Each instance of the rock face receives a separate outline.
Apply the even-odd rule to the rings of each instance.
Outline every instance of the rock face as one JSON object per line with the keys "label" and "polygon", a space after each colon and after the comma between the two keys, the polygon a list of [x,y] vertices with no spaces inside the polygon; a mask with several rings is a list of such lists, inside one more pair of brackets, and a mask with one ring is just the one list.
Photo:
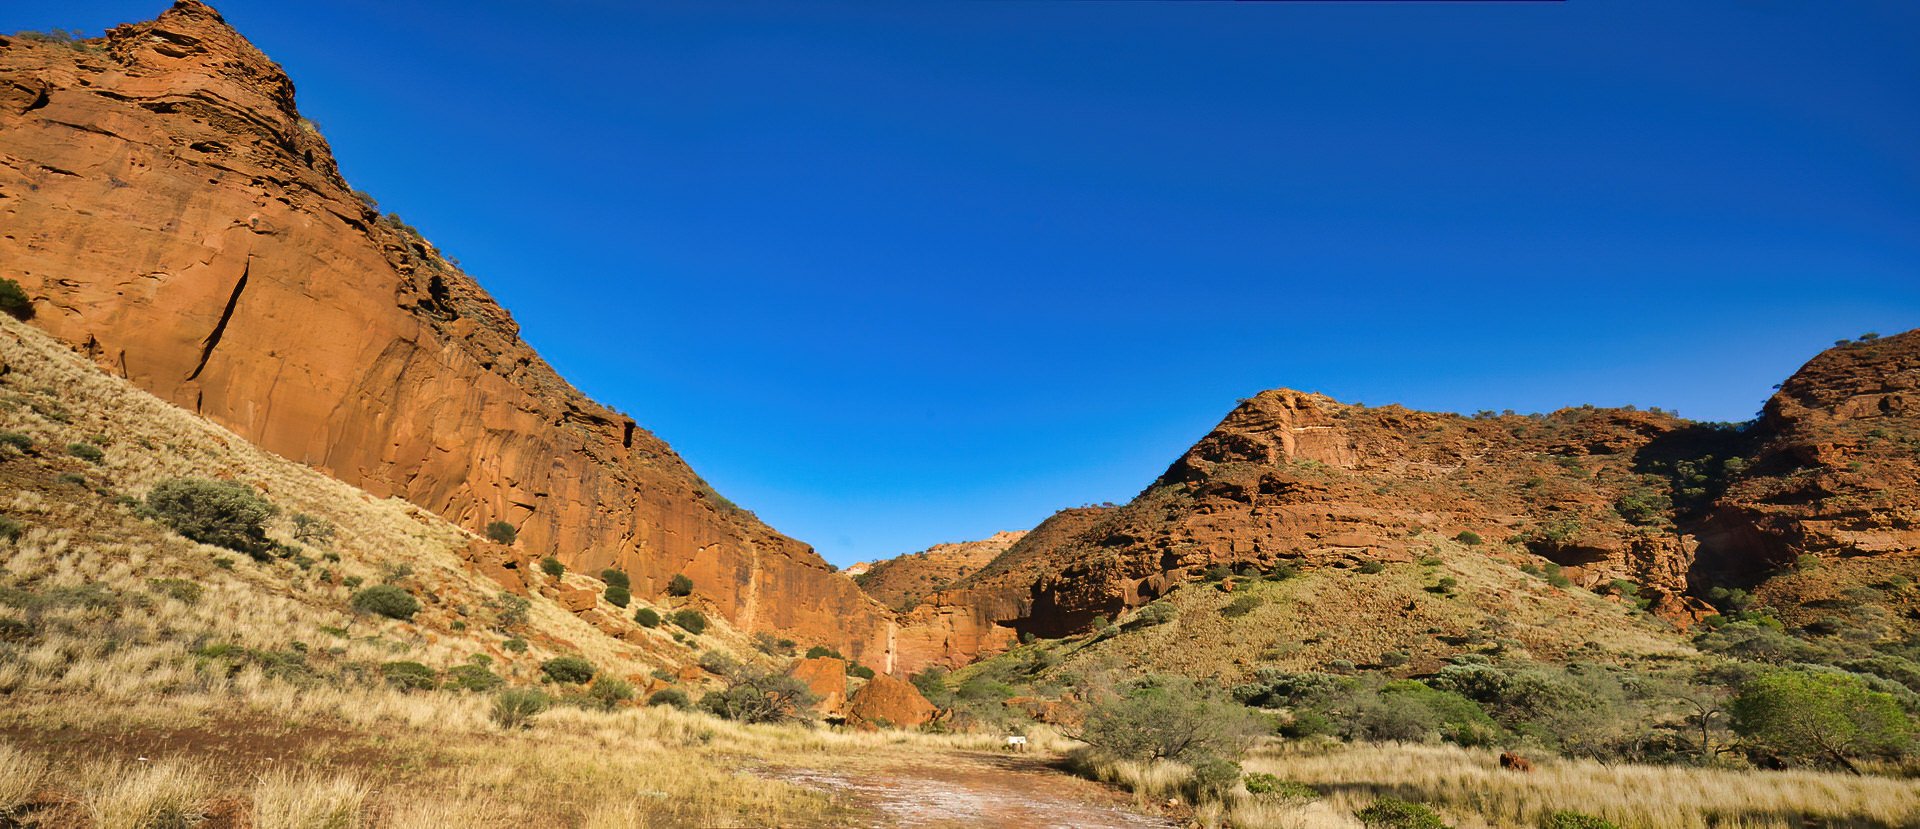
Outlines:
{"label": "rock face", "polygon": [[809,547],[775,532],[715,494],[664,442],[573,389],[518,338],[515,322],[482,289],[411,229],[363,202],[339,175],[326,141],[295,109],[293,84],[281,69],[197,0],[182,0],[154,21],[117,27],[88,51],[0,36],[0,276],[18,280],[34,299],[35,323],[124,377],[289,459],[304,462],[379,496],[399,495],[474,531],[497,519],[517,525],[521,549],[557,555],[573,570],[625,569],[643,596],[681,572],[736,625],[828,643],[872,665],[884,665],[890,613],[831,571]]}
{"label": "rock face", "polygon": [[1757,429],[1761,449],[1727,488],[1703,534],[1702,567],[1732,582],[1792,563],[1801,555],[1849,557],[1900,554],[1920,550],[1920,330],[1894,336],[1861,341],[1828,349],[1788,379],[1766,405]]}
{"label": "rock face", "polygon": [[1002,531],[985,540],[935,545],[925,550],[874,563],[866,567],[858,582],[862,590],[888,606],[900,611],[909,610],[930,596],[987,565],[1026,535],[1026,531]]}
{"label": "rock face", "polygon": [[847,721],[850,726],[870,728],[881,727],[909,728],[923,724],[931,719],[936,709],[912,684],[881,673],[854,692],[847,705]]}
{"label": "rock face", "polygon": [[810,691],[821,699],[813,706],[816,712],[829,716],[838,716],[847,705],[846,693],[848,661],[833,657],[813,657],[797,661],[789,671],[790,675],[806,683]]}
{"label": "rock face", "polygon": [[1056,516],[986,567],[912,609],[900,638],[917,657],[954,666],[1008,646],[1007,629],[1050,637],[1085,631],[1096,617],[1115,618],[1214,568],[1337,567],[1412,560],[1440,547],[1476,549],[1520,561],[1544,556],[1580,587],[1598,587],[1617,579],[1633,582],[1657,612],[1681,622],[1710,611],[1698,598],[1719,585],[1752,586],[1802,557],[1920,556],[1920,331],[1828,349],[1787,381],[1755,424],[1697,424],[1663,412],[1580,407],[1542,415],[1458,415],[1343,404],[1321,395],[1277,389],[1244,401],[1134,501],[1119,509]]}

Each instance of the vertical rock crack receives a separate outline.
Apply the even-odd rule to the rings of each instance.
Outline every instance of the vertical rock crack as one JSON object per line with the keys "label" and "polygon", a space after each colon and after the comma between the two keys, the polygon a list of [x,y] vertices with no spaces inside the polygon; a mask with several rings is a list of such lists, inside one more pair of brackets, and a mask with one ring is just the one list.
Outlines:
{"label": "vertical rock crack", "polygon": [[214,350],[219,343],[247,284],[252,259],[249,257],[216,325],[201,344],[201,353],[196,367],[186,379],[190,381],[195,380],[204,370]]}

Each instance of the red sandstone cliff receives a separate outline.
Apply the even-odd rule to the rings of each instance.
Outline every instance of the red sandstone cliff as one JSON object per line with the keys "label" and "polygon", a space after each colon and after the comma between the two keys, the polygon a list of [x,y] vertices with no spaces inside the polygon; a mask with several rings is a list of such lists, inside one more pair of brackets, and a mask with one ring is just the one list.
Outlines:
{"label": "red sandstone cliff", "polygon": [[325,140],[295,109],[293,84],[281,69],[197,0],[182,0],[155,21],[116,27],[94,52],[0,36],[0,276],[17,279],[35,300],[35,323],[94,357],[103,366],[272,450],[381,495],[402,496],[473,530],[499,519],[518,525],[522,546],[555,554],[576,570],[623,567],[639,592],[656,591],[683,571],[721,612],[747,630],[776,629],[882,666],[891,614],[801,545],[717,497],[666,443],[571,388],[522,341],[509,314],[417,234],[362,203],[339,175]]}

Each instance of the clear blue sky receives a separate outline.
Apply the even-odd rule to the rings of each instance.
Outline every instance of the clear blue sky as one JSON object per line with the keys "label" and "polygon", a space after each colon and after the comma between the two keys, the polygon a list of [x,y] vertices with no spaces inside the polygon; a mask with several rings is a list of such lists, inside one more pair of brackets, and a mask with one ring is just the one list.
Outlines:
{"label": "clear blue sky", "polygon": [[[1131,498],[1241,398],[1277,386],[1428,409],[1541,411],[1576,404],[1663,406],[1700,419],[1745,420],[1797,365],[1837,338],[1920,326],[1920,4],[1899,0],[1583,0],[1568,3],[740,2],[225,0],[216,7],[294,76],[302,109],[332,141],[345,175],[455,256],[524,324],[524,337],[577,386],[669,439],[721,492],[842,564],[1033,525],[1058,507]],[[5,0],[0,28],[101,28],[158,14],[163,0]]]}

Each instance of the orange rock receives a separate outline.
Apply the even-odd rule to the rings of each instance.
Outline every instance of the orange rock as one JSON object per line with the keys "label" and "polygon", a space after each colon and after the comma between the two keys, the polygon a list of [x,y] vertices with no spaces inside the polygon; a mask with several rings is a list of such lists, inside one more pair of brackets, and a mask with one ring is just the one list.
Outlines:
{"label": "orange rock", "polygon": [[[412,230],[387,222],[342,180],[325,138],[296,110],[293,83],[282,70],[199,0],[179,0],[155,21],[117,26],[106,35],[107,56],[7,37],[0,58],[0,191],[7,196],[0,259],[34,301],[33,322],[121,376],[270,450],[384,497],[397,495],[477,532],[494,519],[515,524],[524,550],[555,551],[576,572],[618,567],[656,591],[684,572],[721,615],[743,628],[827,643],[870,664],[885,665],[890,613],[828,567],[812,550],[720,500],[664,441],[575,390],[519,338],[516,322],[478,284]],[[518,593],[503,564],[478,568]]]}
{"label": "orange rock", "polygon": [[918,726],[930,720],[937,709],[911,684],[880,673],[852,694],[847,703],[847,723],[857,727],[892,727],[905,728]]}
{"label": "orange rock", "polygon": [[590,588],[562,588],[558,595],[558,603],[565,609],[571,612],[580,613],[596,608],[600,593]]}
{"label": "orange rock", "polygon": [[829,715],[838,714],[846,704],[847,669],[849,664],[846,660],[830,657],[813,657],[796,662],[789,672],[793,676],[805,682],[811,692],[821,698],[813,707],[818,712]]}

